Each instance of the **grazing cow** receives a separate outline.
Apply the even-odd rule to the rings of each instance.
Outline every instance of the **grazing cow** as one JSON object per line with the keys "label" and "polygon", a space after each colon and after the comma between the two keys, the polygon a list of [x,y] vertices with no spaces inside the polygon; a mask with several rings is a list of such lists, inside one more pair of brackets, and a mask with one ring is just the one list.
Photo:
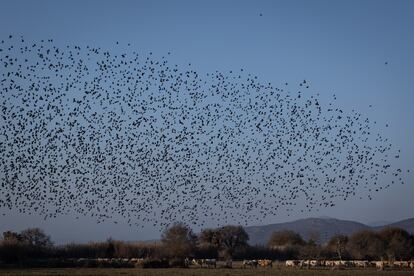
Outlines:
{"label": "grazing cow", "polygon": [[318,260],[310,260],[309,263],[311,267],[316,267],[321,264],[320,263]]}
{"label": "grazing cow", "polygon": [[208,268],[212,268],[212,267],[216,268],[216,259],[203,259],[203,265],[204,265]]}
{"label": "grazing cow", "polygon": [[365,268],[369,266],[369,262],[366,260],[353,260],[355,261],[351,261],[351,264],[356,267],[361,268]]}
{"label": "grazing cow", "polygon": [[297,260],[286,260],[285,265],[287,267],[294,267],[299,264],[299,261]]}
{"label": "grazing cow", "polygon": [[330,267],[334,267],[335,265],[335,261],[331,260],[326,260],[325,262],[325,266]]}
{"label": "grazing cow", "polygon": [[202,268],[203,267],[212,268],[212,267],[216,268],[216,259],[193,259],[192,262],[194,265],[198,265]]}
{"label": "grazing cow", "polygon": [[192,259],[192,264],[195,265],[200,265],[198,266],[202,267],[202,260],[200,259]]}
{"label": "grazing cow", "polygon": [[193,259],[192,262],[194,265],[198,265],[202,268],[203,267],[212,268],[212,267],[216,268],[216,259]]}
{"label": "grazing cow", "polygon": [[321,264],[320,263],[320,262],[316,260],[301,260],[299,264],[299,267],[316,267]]}
{"label": "grazing cow", "polygon": [[340,260],[336,261],[334,261],[334,266],[337,267],[349,267],[351,263],[351,262]]}
{"label": "grazing cow", "polygon": [[410,267],[410,263],[407,261],[394,261],[394,266],[400,268],[408,268]]}
{"label": "grazing cow", "polygon": [[258,260],[258,264],[262,267],[273,267],[273,261],[268,259],[264,259],[262,260]]}
{"label": "grazing cow", "polygon": [[144,263],[144,258],[131,258],[130,261],[130,263],[137,267],[140,266],[142,266]]}
{"label": "grazing cow", "polygon": [[384,270],[385,266],[386,265],[384,261],[375,261],[374,264],[375,262],[375,267],[379,270]]}
{"label": "grazing cow", "polygon": [[190,262],[189,258],[185,258],[184,261],[184,267],[188,268],[190,264]]}
{"label": "grazing cow", "polygon": [[258,261],[256,260],[244,260],[242,264],[242,267],[245,268],[248,266],[252,268],[257,268],[258,264]]}

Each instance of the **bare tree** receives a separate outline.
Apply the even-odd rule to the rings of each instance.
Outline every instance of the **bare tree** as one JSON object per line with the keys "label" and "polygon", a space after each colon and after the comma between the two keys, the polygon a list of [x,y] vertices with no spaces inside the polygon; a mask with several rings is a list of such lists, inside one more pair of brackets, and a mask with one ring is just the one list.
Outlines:
{"label": "bare tree", "polygon": [[385,244],[385,253],[389,260],[409,260],[414,252],[414,247],[413,243],[412,238],[408,232],[402,229],[398,228],[384,228],[378,233],[383,240]]}
{"label": "bare tree", "polygon": [[202,248],[214,248],[218,249],[220,246],[220,234],[218,230],[216,229],[205,229],[203,230],[202,230],[198,237],[198,246]]}
{"label": "bare tree", "polygon": [[242,226],[234,226],[228,225],[230,226],[225,226],[218,229],[219,244],[223,254],[225,258],[232,259],[233,255],[236,250],[241,249],[247,247],[247,242],[249,238],[248,234],[246,232]]}
{"label": "bare tree", "polygon": [[169,257],[180,258],[184,258],[190,256],[194,252],[196,240],[196,237],[190,228],[186,225],[182,223],[174,223],[171,227],[165,230],[162,235],[161,241],[166,253]]}
{"label": "bare tree", "polygon": [[332,236],[327,245],[327,248],[331,251],[336,252],[337,255],[340,261],[343,258],[348,241],[348,237],[347,236],[338,234],[339,235]]}
{"label": "bare tree", "polygon": [[21,260],[25,258],[27,254],[27,251],[22,239],[21,235],[15,232],[9,231],[7,231],[3,233],[3,240],[1,241],[0,254],[0,259],[6,262],[7,263],[12,263]]}
{"label": "bare tree", "polygon": [[7,231],[3,232],[3,241],[6,242],[22,242],[23,240],[22,236],[19,234],[15,232],[11,231]]}
{"label": "bare tree", "polygon": [[24,230],[20,233],[20,237],[21,235],[23,241],[27,243],[29,245],[35,247],[51,247],[53,244],[51,240],[49,235],[46,235],[42,229],[38,228],[29,228],[25,230]]}
{"label": "bare tree", "polygon": [[111,237],[109,238],[108,238],[106,242],[107,246],[106,247],[105,254],[107,258],[113,258],[115,254],[115,242]]}
{"label": "bare tree", "polygon": [[363,230],[353,234],[349,239],[348,246],[349,251],[355,259],[378,259],[383,258],[385,251],[385,246],[384,242],[378,233],[370,230]]}

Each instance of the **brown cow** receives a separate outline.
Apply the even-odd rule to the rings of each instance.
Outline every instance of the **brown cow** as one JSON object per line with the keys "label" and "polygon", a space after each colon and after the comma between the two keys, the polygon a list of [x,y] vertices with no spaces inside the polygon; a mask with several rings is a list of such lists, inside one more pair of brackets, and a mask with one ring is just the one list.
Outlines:
{"label": "brown cow", "polygon": [[258,264],[262,267],[272,267],[273,265],[273,261],[268,259],[264,259],[262,260],[258,260]]}

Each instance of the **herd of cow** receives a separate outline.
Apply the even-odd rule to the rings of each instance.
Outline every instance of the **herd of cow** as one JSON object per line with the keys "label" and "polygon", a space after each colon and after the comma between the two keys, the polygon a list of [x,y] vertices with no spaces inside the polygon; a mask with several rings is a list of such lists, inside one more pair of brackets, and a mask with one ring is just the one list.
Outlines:
{"label": "herd of cow", "polygon": [[[257,268],[258,266],[265,267],[272,267],[273,265],[273,261],[271,260],[265,259],[263,260],[244,260],[242,263],[242,268],[252,267],[253,268]],[[196,265],[201,268],[205,267],[208,268],[217,267],[217,260],[215,259],[194,259],[190,262],[194,265]],[[227,260],[222,267],[228,268],[232,268],[233,267],[232,262],[232,260]],[[190,260],[186,259],[186,263],[188,267],[189,261]]]}
{"label": "herd of cow", "polygon": [[[310,268],[324,267],[333,268],[376,268],[382,270],[387,268],[402,269],[414,269],[414,261],[379,261],[357,260],[346,260],[348,261],[340,260],[287,260],[285,263],[285,267]],[[261,260],[243,260],[241,267],[244,268],[273,267],[273,261],[268,259]],[[216,259],[193,259],[191,262],[192,265],[197,265],[201,268],[216,268],[217,264]],[[232,260],[226,261],[224,267],[232,268]],[[190,263],[187,258],[187,263],[189,266]]]}
{"label": "herd of cow", "polygon": [[[357,260],[346,260],[348,261],[340,260],[288,260],[284,263],[286,267],[309,268],[325,267],[332,268],[376,268],[382,270],[387,268],[400,269],[414,269],[414,261],[379,261]],[[268,259],[261,260],[243,260],[241,267],[244,268],[271,267],[273,267],[273,261]],[[186,264],[188,267],[190,263],[199,266],[201,268],[217,268],[217,263],[216,259],[194,259],[190,262],[189,259],[186,259]],[[226,261],[224,267],[232,268],[232,260]]]}
{"label": "herd of cow", "polygon": [[[275,266],[279,268],[284,267],[288,268],[309,269],[309,268],[320,269],[328,268],[335,269],[346,268],[353,269],[351,268],[360,269],[369,268],[381,270],[388,269],[409,269],[414,270],[414,260],[408,261],[381,261],[351,260],[343,261],[337,260],[288,260],[284,262],[274,261],[267,259],[237,261],[233,266],[233,260],[223,261],[219,261],[215,259],[192,259],[186,258],[182,264],[175,264],[181,267],[218,268],[246,268],[271,267]],[[79,259],[65,259],[65,263],[60,263],[60,267],[115,267],[160,268],[177,267],[171,263],[166,259],[122,258],[108,258],[88,259],[83,258]]]}
{"label": "herd of cow", "polygon": [[321,267],[342,268],[365,268],[374,267],[378,269],[382,270],[386,268],[409,269],[414,269],[414,261],[378,261],[356,260],[341,261],[339,260],[288,260],[284,263],[286,267],[297,267],[301,268],[312,267]]}

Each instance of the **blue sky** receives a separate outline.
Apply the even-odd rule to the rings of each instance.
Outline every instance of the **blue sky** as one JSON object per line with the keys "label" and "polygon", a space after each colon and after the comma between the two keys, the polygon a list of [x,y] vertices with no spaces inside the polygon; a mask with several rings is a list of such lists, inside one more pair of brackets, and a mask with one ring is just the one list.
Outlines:
{"label": "blue sky", "polygon": [[[414,100],[412,81],[414,74],[414,36],[412,31],[414,24],[414,1],[64,1],[1,1],[0,6],[0,38],[6,38],[9,34],[22,35],[28,40],[53,39],[57,45],[89,45],[113,50],[117,41],[124,45],[130,42],[137,52],[162,56],[171,51],[170,62],[182,65],[190,64],[200,72],[228,71],[242,68],[246,71],[258,76],[261,81],[281,87],[285,82],[298,83],[305,78],[311,85],[310,93],[320,93],[320,98],[328,103],[334,93],[337,97],[336,103],[348,111],[355,109],[377,122],[378,130],[392,142],[402,153],[397,165],[405,169],[412,169],[414,158],[413,134]],[[158,238],[158,231],[148,226],[139,231],[122,224],[103,223],[98,228],[95,223],[87,218],[76,219],[71,216],[64,216],[44,222],[38,219],[10,211],[1,219],[0,231],[11,229],[19,230],[34,225],[43,228],[58,242],[73,241],[102,240],[111,235],[115,238],[129,240]],[[412,199],[414,191],[412,174],[406,174],[406,185],[399,185],[375,195],[374,199],[370,202],[355,200],[340,203],[336,207],[305,215],[316,216],[325,215],[364,222],[383,220],[393,221],[413,216],[414,210]],[[267,222],[272,223],[296,219],[304,216],[282,214]]]}

